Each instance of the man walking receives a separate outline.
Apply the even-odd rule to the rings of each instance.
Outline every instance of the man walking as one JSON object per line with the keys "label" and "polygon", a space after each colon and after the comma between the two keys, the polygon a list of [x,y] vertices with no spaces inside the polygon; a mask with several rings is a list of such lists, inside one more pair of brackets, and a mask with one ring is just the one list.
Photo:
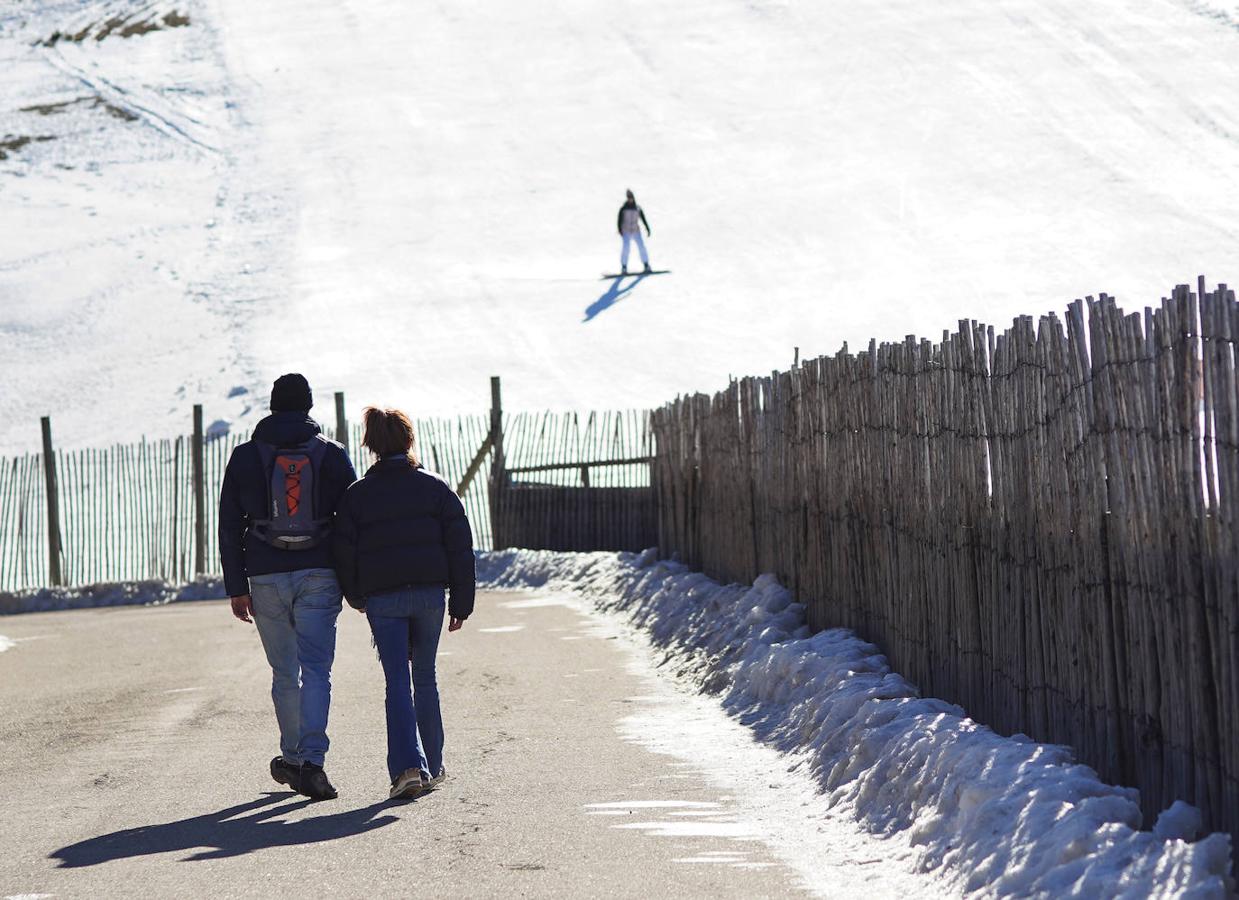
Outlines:
{"label": "man walking", "polygon": [[621,266],[621,273],[626,275],[631,241],[635,240],[644,268],[644,273],[649,273],[651,269],[647,252],[639,227],[644,224],[646,235],[650,236],[650,229],[643,210],[637,205],[633,192],[629,189],[626,193],[626,201],[620,209],[617,220],[617,228],[622,239]]}
{"label": "man walking", "polygon": [[272,693],[280,734],[280,755],[270,761],[272,778],[317,801],[338,796],[322,768],[329,741],[326,733],[330,700],[330,680],[342,594],[332,564],[330,534],[336,507],[346,488],[357,478],[343,446],[322,436],[320,427],[308,414],[313,402],[310,386],[301,374],[286,374],[275,380],[270,399],[271,414],[258,423],[250,440],[235,447],[225,471],[219,506],[219,544],[225,583],[235,617],[255,624],[273,674]]}

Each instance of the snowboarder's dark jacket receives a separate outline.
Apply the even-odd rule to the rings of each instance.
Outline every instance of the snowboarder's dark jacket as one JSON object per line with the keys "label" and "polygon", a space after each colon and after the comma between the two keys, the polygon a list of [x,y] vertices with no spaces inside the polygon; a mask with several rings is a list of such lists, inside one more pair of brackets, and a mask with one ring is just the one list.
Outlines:
{"label": "snowboarder's dark jacket", "polygon": [[[643,209],[636,204],[635,200],[629,200],[620,208],[617,218],[617,230],[621,235],[625,233],[639,233],[638,218],[645,227],[648,236],[650,232],[650,228],[645,216]],[[625,222],[625,212],[629,212],[628,223]]]}
{"label": "snowboarder's dark jacket", "polygon": [[410,585],[436,585],[449,589],[449,612],[452,617],[465,619],[474,611],[475,571],[471,532],[461,501],[444,479],[411,465],[403,455],[382,459],[347,490],[338,508],[333,537],[335,569],[346,598],[353,607],[364,610],[368,596]]}
{"label": "snowboarder's dark jacket", "polygon": [[320,427],[306,412],[277,412],[261,420],[254,430],[252,439],[236,446],[227,465],[219,501],[219,546],[226,590],[229,596],[249,594],[249,576],[332,566],[330,540],[306,550],[280,550],[248,534],[251,523],[266,517],[269,498],[269,473],[265,471],[255,441],[261,441],[282,447],[297,446],[313,439],[329,444],[323,458],[315,499],[315,513],[318,518],[330,518],[348,486],[356,480],[355,469],[341,445],[322,436]]}

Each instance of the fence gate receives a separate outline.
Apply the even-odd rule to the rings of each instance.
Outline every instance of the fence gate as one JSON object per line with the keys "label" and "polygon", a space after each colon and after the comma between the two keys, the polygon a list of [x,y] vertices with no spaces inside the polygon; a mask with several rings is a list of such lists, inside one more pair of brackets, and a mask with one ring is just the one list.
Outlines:
{"label": "fence gate", "polygon": [[494,548],[518,547],[530,549],[589,551],[598,550],[640,550],[657,544],[657,511],[650,476],[652,441],[648,412],[620,411],[579,415],[575,413],[520,414],[501,422],[492,462],[489,495]]}

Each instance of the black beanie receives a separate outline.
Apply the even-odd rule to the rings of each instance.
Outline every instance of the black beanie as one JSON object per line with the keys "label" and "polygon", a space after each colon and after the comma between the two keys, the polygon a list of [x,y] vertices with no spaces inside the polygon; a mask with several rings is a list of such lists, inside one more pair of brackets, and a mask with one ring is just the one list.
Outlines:
{"label": "black beanie", "polygon": [[305,412],[313,407],[313,399],[310,387],[304,376],[296,373],[281,375],[273,384],[270,401],[270,411],[275,412]]}

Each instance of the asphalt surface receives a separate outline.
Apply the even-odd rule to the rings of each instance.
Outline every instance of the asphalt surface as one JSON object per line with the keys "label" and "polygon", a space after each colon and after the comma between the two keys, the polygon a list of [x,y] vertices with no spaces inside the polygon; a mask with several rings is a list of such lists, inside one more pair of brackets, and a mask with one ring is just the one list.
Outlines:
{"label": "asphalt surface", "polygon": [[762,841],[733,828],[728,797],[715,780],[623,736],[624,722],[642,702],[643,678],[630,670],[618,642],[571,608],[513,603],[511,594],[483,594],[463,631],[443,636],[439,666],[447,738],[445,787],[413,803],[387,801],[382,678],[363,617],[346,608],[340,619],[327,770],[341,796],[313,804],[269,780],[268,761],[278,750],[269,674],[254,628],[236,621],[223,601],[0,617],[0,632],[17,643],[0,656],[0,895],[193,897],[290,896],[383,897],[776,897],[805,895],[805,883]]}

